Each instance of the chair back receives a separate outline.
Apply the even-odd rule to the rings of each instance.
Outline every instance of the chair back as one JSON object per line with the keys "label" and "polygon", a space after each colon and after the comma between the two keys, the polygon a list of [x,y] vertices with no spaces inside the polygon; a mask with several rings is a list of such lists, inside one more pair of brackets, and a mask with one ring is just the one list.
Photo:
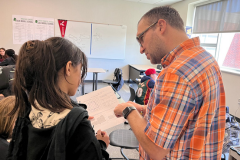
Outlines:
{"label": "chair back", "polygon": [[113,81],[117,81],[118,82],[122,76],[122,70],[120,68],[116,68],[114,72],[114,76]]}
{"label": "chair back", "polygon": [[133,89],[131,83],[129,86],[130,92],[130,96],[129,101],[134,101],[135,99],[135,95],[136,97],[135,92],[134,87]]}
{"label": "chair back", "polygon": [[9,66],[4,66],[0,67],[0,81],[1,79],[0,84],[0,89],[4,89],[9,87],[9,82],[12,78],[13,79],[15,65],[7,65]]}
{"label": "chair back", "polygon": [[12,90],[12,85],[14,77],[15,67],[15,65],[7,65],[9,66],[4,66],[0,67],[0,93],[5,95],[4,96],[6,97],[10,95],[12,95],[13,91]]}
{"label": "chair back", "polygon": [[116,84],[112,84],[113,87],[118,91],[121,89],[124,84],[124,81],[122,77],[122,70],[120,68],[116,68],[114,72],[114,76],[113,81],[118,82]]}
{"label": "chair back", "polygon": [[162,65],[160,63],[158,66],[157,64],[157,69],[162,70]]}

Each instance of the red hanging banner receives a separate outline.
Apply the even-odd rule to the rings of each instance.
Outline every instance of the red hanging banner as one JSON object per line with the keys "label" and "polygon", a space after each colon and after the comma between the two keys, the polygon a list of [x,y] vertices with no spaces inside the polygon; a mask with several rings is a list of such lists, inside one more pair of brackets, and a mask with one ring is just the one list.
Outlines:
{"label": "red hanging banner", "polygon": [[67,24],[67,20],[58,20],[59,25],[62,38],[63,37],[64,38]]}

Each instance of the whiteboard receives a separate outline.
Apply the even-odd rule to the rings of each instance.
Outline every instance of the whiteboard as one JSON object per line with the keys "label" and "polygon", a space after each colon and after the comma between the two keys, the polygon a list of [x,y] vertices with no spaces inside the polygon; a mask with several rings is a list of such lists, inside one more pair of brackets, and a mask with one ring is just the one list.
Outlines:
{"label": "whiteboard", "polygon": [[92,47],[91,56],[90,54],[89,58],[97,58],[116,59],[123,59],[125,58],[125,54],[126,34],[126,26],[119,26],[100,24],[92,24]]}
{"label": "whiteboard", "polygon": [[[72,42],[84,52],[88,58],[92,58],[115,59],[124,59],[125,57],[126,34],[127,28],[125,25],[119,26],[121,25],[116,25],[100,24],[90,23],[71,21],[67,21],[67,25],[65,33],[65,38],[71,41]],[[56,18],[55,23],[55,36],[57,36],[61,37],[60,29],[58,24],[58,20]]]}
{"label": "whiteboard", "polygon": [[[75,22],[71,21],[67,21],[67,25],[65,33],[65,38],[69,40],[74,43],[77,47],[81,49],[81,51],[85,53],[86,55],[90,55],[90,50],[91,32],[91,23]],[[55,23],[55,36],[61,37],[60,29],[58,24],[58,20],[56,18]]]}

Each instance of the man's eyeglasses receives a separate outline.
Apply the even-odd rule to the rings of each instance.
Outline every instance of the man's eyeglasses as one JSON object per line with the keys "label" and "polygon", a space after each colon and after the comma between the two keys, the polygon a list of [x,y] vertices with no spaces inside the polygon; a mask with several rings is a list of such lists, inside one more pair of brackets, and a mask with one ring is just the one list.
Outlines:
{"label": "man's eyeglasses", "polygon": [[155,22],[149,26],[149,27],[136,37],[136,38],[140,45],[141,47],[143,40],[143,35],[152,27],[156,24],[157,24],[158,21]]}

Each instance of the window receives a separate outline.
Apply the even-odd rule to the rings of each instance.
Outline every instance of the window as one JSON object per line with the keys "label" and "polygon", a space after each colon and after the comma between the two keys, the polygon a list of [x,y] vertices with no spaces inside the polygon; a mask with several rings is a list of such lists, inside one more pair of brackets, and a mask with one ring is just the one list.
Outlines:
{"label": "window", "polygon": [[218,1],[210,3],[197,6],[195,12],[193,29],[193,33],[192,37],[199,36],[200,40],[200,45],[207,51],[214,56],[218,63],[221,69],[233,71],[240,73],[240,14],[240,0],[228,0],[226,1]]}
{"label": "window", "polygon": [[217,61],[218,61],[219,66],[223,69],[232,70],[236,71],[240,73],[240,33],[220,33],[216,34],[193,34],[192,37],[194,37],[199,36],[201,45],[204,49],[214,56]]}

